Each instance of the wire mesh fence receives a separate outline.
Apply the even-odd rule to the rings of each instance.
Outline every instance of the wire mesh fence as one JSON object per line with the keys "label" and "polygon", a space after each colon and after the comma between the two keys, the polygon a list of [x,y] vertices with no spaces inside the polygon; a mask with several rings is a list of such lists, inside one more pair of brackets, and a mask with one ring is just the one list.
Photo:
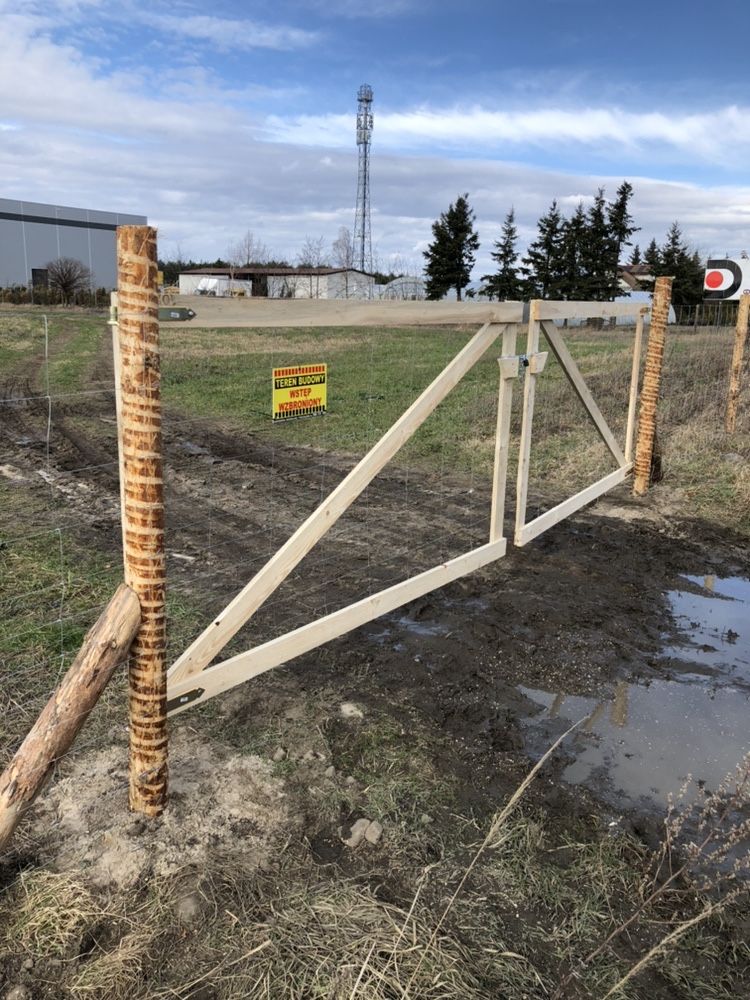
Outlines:
{"label": "wire mesh fence", "polygon": [[[216,330],[174,325],[162,327],[163,440],[166,475],[169,653],[173,660],[289,536],[459,350],[473,331],[453,328]],[[0,603],[3,686],[0,731],[0,767],[17,747],[122,576],[116,421],[110,335],[105,314],[8,309],[0,311]],[[287,631],[488,541],[500,345],[485,356],[230,644],[230,654]],[[728,439],[722,428],[733,330],[708,324],[669,327],[658,428],[665,482],[685,499],[684,511],[734,517],[748,512],[750,491],[742,457],[748,431],[747,407],[740,406],[737,434]],[[611,469],[610,458],[553,357],[538,382],[530,481],[530,514],[547,509]],[[563,333],[609,425],[622,440],[626,416],[633,328],[571,327]],[[329,369],[329,412],[322,416],[279,422],[271,420],[271,372],[275,366],[324,363]],[[106,693],[76,749],[126,735],[123,674]],[[520,426],[521,380],[515,386],[507,515],[513,516],[514,457]],[[389,619],[365,626],[352,646],[382,641]],[[412,614],[410,628],[432,627]]]}

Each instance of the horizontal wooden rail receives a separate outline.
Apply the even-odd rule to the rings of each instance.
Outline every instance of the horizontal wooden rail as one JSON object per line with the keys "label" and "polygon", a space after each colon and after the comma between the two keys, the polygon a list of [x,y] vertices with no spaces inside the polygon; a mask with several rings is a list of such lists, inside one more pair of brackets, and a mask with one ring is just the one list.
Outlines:
{"label": "horizontal wooden rail", "polygon": [[549,320],[582,319],[629,317],[636,318],[640,315],[644,315],[650,312],[650,307],[641,303],[571,301],[535,300],[530,303],[530,313],[531,319],[539,321]]}
{"label": "horizontal wooden rail", "polygon": [[232,688],[377,618],[505,555],[507,539],[499,539],[469,552],[273,640],[206,669],[198,675],[168,682],[168,714],[173,715]]}
{"label": "horizontal wooden rail", "polygon": [[200,328],[245,327],[269,328],[282,327],[308,328],[329,327],[396,327],[401,326],[476,325],[491,323],[523,322],[525,306],[520,302],[493,303],[426,301],[370,301],[314,299],[220,298],[191,296],[188,301],[196,313],[192,325]]}

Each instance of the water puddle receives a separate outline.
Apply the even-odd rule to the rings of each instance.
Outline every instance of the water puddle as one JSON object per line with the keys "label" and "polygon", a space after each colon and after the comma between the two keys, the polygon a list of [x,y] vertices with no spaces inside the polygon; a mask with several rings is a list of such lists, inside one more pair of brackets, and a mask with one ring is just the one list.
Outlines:
{"label": "water puddle", "polygon": [[[670,679],[618,684],[613,697],[605,701],[521,687],[522,692],[539,706],[541,711],[524,722],[528,750],[538,755],[577,719],[588,719],[570,740],[568,748],[574,758],[562,773],[562,779],[573,784],[583,784],[617,807],[664,805],[669,792],[676,792],[689,774],[711,791],[750,748],[750,581],[737,578],[685,577],[687,586],[668,595],[680,636],[670,639],[663,652],[665,669],[670,672]],[[678,660],[681,673],[670,669]]]}
{"label": "water puddle", "polygon": [[679,641],[664,647],[663,655],[716,670],[750,682],[750,581],[739,578],[727,578],[686,576],[685,580],[702,590],[676,590],[668,595],[677,627],[686,634]]}

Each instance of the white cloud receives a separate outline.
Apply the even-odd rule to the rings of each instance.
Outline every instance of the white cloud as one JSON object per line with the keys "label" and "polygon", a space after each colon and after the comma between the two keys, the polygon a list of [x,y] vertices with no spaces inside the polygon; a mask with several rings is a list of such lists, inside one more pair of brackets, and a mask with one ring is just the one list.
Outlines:
{"label": "white cloud", "polygon": [[[526,146],[553,149],[557,143],[594,147],[601,152],[617,153],[624,149],[652,154],[657,148],[725,164],[745,162],[750,144],[750,108],[728,106],[706,114],[625,111],[621,109],[588,107],[569,109],[546,107],[506,111],[498,111],[476,106],[471,108],[417,109],[400,112],[376,111],[374,140],[377,146],[388,149],[412,149],[428,147],[455,148],[467,153],[495,150],[499,146],[516,148]],[[350,144],[353,128],[351,116],[339,114],[318,116],[304,115],[288,118],[272,115],[267,121],[270,135],[280,140],[312,145],[344,146]]]}
{"label": "white cloud", "polygon": [[319,40],[319,33],[285,25],[270,25],[247,19],[231,19],[205,15],[180,16],[174,15],[147,14],[142,11],[140,19],[167,33],[207,43],[221,51],[233,50],[251,50],[257,48],[264,48],[280,50],[291,50],[309,47]]}
{"label": "white cloud", "polygon": [[425,15],[429,15],[430,5],[417,0],[364,0],[312,0],[311,6],[327,16],[341,16],[352,19],[375,19],[399,16],[421,10]]}
{"label": "white cloud", "polygon": [[[5,1],[3,57],[0,61],[0,104],[7,127],[0,129],[0,172],[6,197],[146,214],[159,228],[162,253],[182,252],[210,258],[221,254],[249,228],[277,255],[294,259],[306,235],[334,240],[340,225],[353,226],[357,163],[352,116],[332,116],[321,119],[250,119],[239,94],[190,66],[182,80],[174,67],[164,71],[161,89],[153,88],[148,74],[115,72],[99,57],[87,57],[73,44],[53,41],[47,21],[38,19],[22,1],[12,7]],[[622,175],[572,174],[502,160],[497,147],[517,153],[521,142],[554,148],[555,143],[573,143],[595,149],[653,145],[665,134],[672,150],[747,159],[748,115],[742,108],[725,109],[707,120],[704,116],[543,110],[495,112],[477,108],[464,112],[425,110],[377,114],[372,166],[373,238],[382,259],[407,252],[416,258],[430,236],[431,223],[461,191],[469,191],[483,245],[476,273],[486,271],[489,251],[509,206],[514,205],[522,238],[528,240],[553,197],[571,208],[603,183],[612,195]],[[688,240],[704,253],[745,247],[750,223],[750,186],[680,184],[630,176],[636,191],[633,208],[645,244],[653,235],[662,240],[671,221],[678,219]],[[411,145],[420,155],[395,152]],[[462,142],[452,145],[458,129]],[[270,131],[276,141],[262,141]]]}

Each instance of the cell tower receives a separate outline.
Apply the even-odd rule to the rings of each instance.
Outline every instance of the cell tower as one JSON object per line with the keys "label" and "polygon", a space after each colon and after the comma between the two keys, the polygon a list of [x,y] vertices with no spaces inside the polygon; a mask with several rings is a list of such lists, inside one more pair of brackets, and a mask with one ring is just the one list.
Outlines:
{"label": "cell tower", "polygon": [[354,234],[354,263],[360,270],[370,272],[372,267],[372,254],[370,212],[370,149],[373,126],[373,116],[372,112],[373,92],[370,85],[362,84],[358,91],[357,125],[356,129],[358,152],[358,179]]}

